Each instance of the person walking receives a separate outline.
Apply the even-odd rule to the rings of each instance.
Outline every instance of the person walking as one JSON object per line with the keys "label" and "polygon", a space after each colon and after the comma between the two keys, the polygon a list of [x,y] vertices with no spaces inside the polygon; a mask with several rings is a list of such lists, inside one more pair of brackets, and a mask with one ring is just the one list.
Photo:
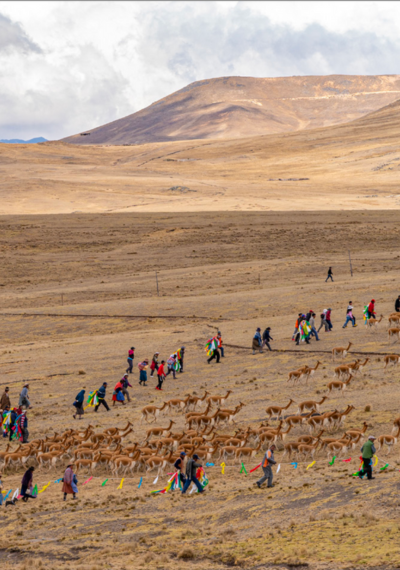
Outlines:
{"label": "person walking", "polygon": [[28,422],[27,413],[26,411],[21,414],[20,419],[20,425],[22,436],[22,443],[29,443],[28,438],[29,440]]}
{"label": "person walking", "polygon": [[2,494],[3,488],[2,475],[0,472],[0,506],[2,506],[3,502],[3,492]]}
{"label": "person walking", "polygon": [[[33,490],[33,473],[35,469],[32,465],[27,470],[23,476],[21,483],[21,490],[22,500],[26,503],[30,497],[36,499],[36,496],[32,496]],[[28,492],[29,489],[29,494]]]}
{"label": "person walking", "polygon": [[73,418],[76,419],[77,414],[80,420],[84,414],[83,404],[85,396],[85,391],[83,388],[77,395],[73,404],[75,408],[75,414],[73,414]]}
{"label": "person walking", "polygon": [[74,494],[74,499],[78,491],[78,486],[77,488],[78,482],[77,476],[74,472],[71,484],[72,489]]}
{"label": "person walking", "polygon": [[326,321],[326,312],[324,312],[320,314],[320,316],[321,322],[319,327],[318,332],[322,329],[321,328],[325,327],[325,332],[329,332],[329,327],[327,322]]}
{"label": "person walking", "polygon": [[351,322],[353,327],[356,327],[356,320],[353,314],[353,310],[352,301],[349,301],[349,304],[347,308],[346,317],[345,324],[344,322],[343,328],[346,328],[348,323]]}
{"label": "person walking", "polygon": [[150,370],[151,370],[150,376],[153,377],[155,369],[157,371],[158,371],[159,365],[158,358],[159,360],[159,352],[156,352],[153,356],[152,361],[150,366]]}
{"label": "person walking", "polygon": [[376,300],[372,299],[368,306],[367,311],[367,317],[368,319],[373,318],[375,318],[375,301]]}
{"label": "person walking", "polygon": [[175,365],[176,363],[176,354],[174,354],[170,356],[167,361],[167,366],[168,370],[165,376],[165,377],[169,375],[171,373],[173,374],[173,378],[176,379]]}
{"label": "person walking", "polygon": [[158,383],[158,384],[156,387],[157,390],[162,390],[162,385],[166,375],[165,374],[164,370],[165,362],[166,361],[162,360],[160,365],[157,371]]}
{"label": "person walking", "polygon": [[179,473],[180,480],[183,486],[185,485],[186,479],[184,472],[184,468],[185,462],[186,453],[185,452],[181,452],[177,460],[175,461],[174,466]]}
{"label": "person walking", "polygon": [[192,458],[188,460],[186,467],[186,477],[187,477],[181,494],[185,494],[190,485],[191,482],[194,482],[198,489],[199,493],[203,493],[204,492],[203,488],[198,480],[196,476],[197,469],[203,466],[195,461],[199,459],[198,454],[194,454]]}
{"label": "person walking", "polygon": [[272,351],[271,347],[269,343],[273,339],[270,334],[271,328],[272,327],[267,327],[264,332],[262,338],[263,339],[262,348],[265,346],[267,346],[270,351]]}
{"label": "person walking", "polygon": [[122,392],[122,384],[120,380],[115,386],[112,397],[113,403],[113,407],[117,401],[125,405],[125,400],[124,396]]}
{"label": "person walking", "polygon": [[334,281],[333,278],[332,267],[329,267],[327,277],[325,281],[326,283],[330,278],[332,282]]}
{"label": "person walking", "polygon": [[395,312],[400,312],[400,295],[399,295],[395,302]]}
{"label": "person walking", "polygon": [[216,363],[220,363],[220,357],[219,346],[219,342],[217,337],[215,337],[211,340],[216,341],[216,347],[212,352],[211,356],[207,359],[207,363],[209,364],[212,360],[216,359]]}
{"label": "person walking", "polygon": [[126,371],[128,373],[132,373],[133,369],[133,365],[134,353],[135,347],[131,347],[128,352],[128,356],[127,360],[128,364],[128,367]]}
{"label": "person walking", "polygon": [[363,465],[361,469],[358,474],[358,476],[361,480],[366,473],[368,480],[375,479],[372,475],[372,459],[376,451],[374,444],[376,438],[371,435],[368,439],[363,445],[361,449]]}
{"label": "person walking", "polygon": [[221,354],[221,358],[225,357],[224,356],[224,350],[222,338],[221,331],[218,331],[217,335],[216,339],[217,337],[218,344],[218,348]]}
{"label": "person walking", "polygon": [[262,346],[261,328],[258,327],[254,336],[253,339],[252,343],[253,355],[255,355],[257,349],[261,353],[263,353]]}
{"label": "person walking", "polygon": [[28,398],[28,394],[29,384],[25,384],[22,389],[20,394],[19,403],[19,407],[22,408],[23,406],[27,409],[28,409],[32,406],[30,406],[30,402]]}
{"label": "person walking", "polygon": [[142,385],[146,386],[147,378],[148,359],[143,360],[145,361],[139,362],[138,366],[139,372],[140,370],[139,384]]}
{"label": "person walking", "polygon": [[11,407],[11,404],[9,394],[9,387],[6,387],[3,394],[2,394],[0,402],[0,410],[5,410],[6,406]]}
{"label": "person walking", "polygon": [[183,373],[183,363],[185,351],[185,347],[183,346],[176,352],[177,358],[177,360],[180,366],[179,371],[181,373]]}
{"label": "person walking", "polygon": [[276,461],[274,459],[274,451],[276,447],[273,443],[270,448],[266,452],[263,459],[262,464],[262,468],[264,473],[263,477],[256,482],[257,486],[260,488],[263,483],[268,480],[267,488],[273,487],[272,483],[273,479],[272,467],[271,466],[276,464]]}
{"label": "person walking", "polygon": [[317,342],[318,341],[319,341],[318,333],[315,326],[315,316],[316,316],[314,312],[312,312],[310,318],[309,317],[309,322],[311,329],[310,337],[311,336],[315,336]]}
{"label": "person walking", "polygon": [[62,491],[64,494],[63,500],[66,501],[67,495],[67,494],[71,494],[73,495],[73,499],[76,499],[76,493],[74,490],[72,485],[73,481],[74,474],[73,469],[73,464],[69,464],[66,469],[64,473],[63,480],[63,484]]}
{"label": "person walking", "polygon": [[332,323],[331,322],[331,313],[332,309],[330,308],[329,307],[325,315],[326,324],[327,323],[328,325],[328,330],[331,331],[333,327]]}
{"label": "person walking", "polygon": [[127,388],[132,386],[129,382],[128,378],[128,374],[126,373],[121,380],[122,390],[123,395],[127,398],[128,402],[130,402],[131,401],[129,392],[128,392]]}
{"label": "person walking", "polygon": [[95,406],[95,410],[93,411],[97,412],[100,405],[100,404],[104,406],[108,412],[110,409],[105,399],[106,394],[107,382],[104,382],[103,384],[97,391],[98,404]]}

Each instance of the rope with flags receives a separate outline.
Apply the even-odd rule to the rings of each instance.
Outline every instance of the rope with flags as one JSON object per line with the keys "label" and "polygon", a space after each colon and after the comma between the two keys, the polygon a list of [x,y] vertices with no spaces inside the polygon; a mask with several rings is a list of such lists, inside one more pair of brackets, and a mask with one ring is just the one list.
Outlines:
{"label": "rope with flags", "polygon": [[217,337],[213,337],[213,338],[209,340],[206,344],[205,350],[206,350],[208,356],[212,356],[213,352],[218,348],[218,341]]}

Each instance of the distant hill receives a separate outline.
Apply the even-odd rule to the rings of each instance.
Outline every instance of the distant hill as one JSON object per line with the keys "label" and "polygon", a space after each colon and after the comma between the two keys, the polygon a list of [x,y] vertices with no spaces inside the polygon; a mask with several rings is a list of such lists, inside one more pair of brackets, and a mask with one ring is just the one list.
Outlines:
{"label": "distant hill", "polygon": [[44,142],[48,142],[46,141],[48,140],[42,137],[37,137],[29,140],[15,139],[0,139],[0,143],[15,144],[32,144]]}
{"label": "distant hill", "polygon": [[385,106],[400,98],[400,75],[358,76],[333,75],[275,78],[227,77],[195,82],[136,113],[96,128],[89,129],[79,134],[65,138],[64,142],[80,144],[107,144],[116,145],[198,139],[238,138],[258,135],[280,133],[341,124],[354,120]]}

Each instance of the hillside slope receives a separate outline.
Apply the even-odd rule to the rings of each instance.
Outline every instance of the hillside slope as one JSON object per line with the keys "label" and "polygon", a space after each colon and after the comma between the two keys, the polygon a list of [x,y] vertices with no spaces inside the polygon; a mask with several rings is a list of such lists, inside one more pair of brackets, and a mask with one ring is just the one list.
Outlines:
{"label": "hillside slope", "polygon": [[320,76],[273,78],[227,77],[195,82],[140,111],[110,123],[64,139],[65,142],[80,144],[110,144],[114,145],[199,139],[233,138],[294,131],[327,126],[348,122],[378,109],[400,98],[400,75],[372,76],[355,76],[333,75]]}

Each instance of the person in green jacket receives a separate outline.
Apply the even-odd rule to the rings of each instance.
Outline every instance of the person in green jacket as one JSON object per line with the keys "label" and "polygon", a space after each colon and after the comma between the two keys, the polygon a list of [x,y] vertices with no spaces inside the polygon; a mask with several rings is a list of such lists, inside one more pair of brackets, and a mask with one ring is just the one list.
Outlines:
{"label": "person in green jacket", "polygon": [[376,452],[376,450],[374,445],[375,437],[371,435],[361,448],[363,464],[362,468],[359,472],[358,475],[361,480],[366,473],[368,480],[375,479],[372,475],[372,458]]}

